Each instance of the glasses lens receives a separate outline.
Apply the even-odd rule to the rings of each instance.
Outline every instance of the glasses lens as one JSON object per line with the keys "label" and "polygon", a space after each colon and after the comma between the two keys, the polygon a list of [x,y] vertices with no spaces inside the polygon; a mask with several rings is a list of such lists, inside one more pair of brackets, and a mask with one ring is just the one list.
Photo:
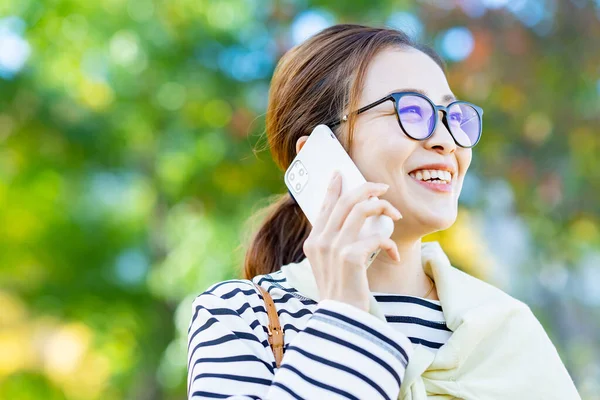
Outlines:
{"label": "glasses lens", "polygon": [[399,118],[406,133],[411,137],[415,139],[424,139],[432,132],[435,121],[435,116],[433,107],[427,100],[419,96],[411,95],[406,95],[401,97],[397,105]]}
{"label": "glasses lens", "polygon": [[447,119],[451,132],[458,143],[462,146],[469,147],[476,143],[481,132],[481,123],[478,112],[471,105],[463,103],[459,103],[451,106],[448,110]]}

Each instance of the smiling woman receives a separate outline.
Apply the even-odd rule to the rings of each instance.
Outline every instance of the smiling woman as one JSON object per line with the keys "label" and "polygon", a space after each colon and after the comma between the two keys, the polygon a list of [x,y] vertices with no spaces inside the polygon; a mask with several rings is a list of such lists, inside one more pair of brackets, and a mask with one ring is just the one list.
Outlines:
{"label": "smiling woman", "polygon": [[[526,304],[452,266],[438,242],[421,243],[424,236],[449,227],[456,221],[459,197],[475,146],[481,138],[483,109],[467,101],[456,100],[445,77],[443,62],[434,51],[411,41],[402,31],[357,25],[333,25],[287,52],[279,62],[272,79],[267,116],[267,133],[272,154],[279,167],[285,171],[316,125],[329,124],[366,179],[365,185],[341,195],[341,181],[333,178],[315,226],[311,225],[288,193],[272,205],[265,221],[254,237],[246,257],[245,278],[215,283],[195,299],[188,339],[188,399],[217,398],[242,399],[400,399],[423,400],[429,397],[472,399],[578,399],[578,393],[551,340]],[[396,222],[392,238],[358,238],[358,232],[367,217],[386,213]],[[366,257],[379,247],[385,249],[366,270]]]}

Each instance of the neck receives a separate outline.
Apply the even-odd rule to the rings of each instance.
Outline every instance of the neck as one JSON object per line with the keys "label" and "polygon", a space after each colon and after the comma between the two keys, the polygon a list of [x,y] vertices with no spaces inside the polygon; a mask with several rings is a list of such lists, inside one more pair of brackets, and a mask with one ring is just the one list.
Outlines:
{"label": "neck", "polygon": [[[367,270],[367,276],[369,283],[370,290],[374,292],[379,292],[406,295],[419,297],[423,297],[431,288],[432,283],[423,270],[421,256],[421,239],[414,241],[396,241],[401,259],[400,261],[396,261],[390,258],[386,251],[382,250]],[[433,300],[438,300],[435,286],[426,298]]]}

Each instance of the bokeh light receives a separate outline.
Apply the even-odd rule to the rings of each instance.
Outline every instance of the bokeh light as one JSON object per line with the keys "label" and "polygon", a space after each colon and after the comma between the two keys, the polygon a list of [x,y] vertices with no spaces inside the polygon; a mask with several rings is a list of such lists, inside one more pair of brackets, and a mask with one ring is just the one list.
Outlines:
{"label": "bokeh light", "polygon": [[441,49],[445,57],[453,61],[462,61],[470,55],[474,47],[474,39],[470,30],[465,27],[455,27],[448,30],[441,35]]}
{"label": "bokeh light", "polygon": [[399,11],[392,14],[388,17],[386,21],[386,25],[396,29],[400,29],[406,33],[411,37],[416,40],[420,40],[424,32],[424,27],[422,23],[416,15],[409,12]]}
{"label": "bokeh light", "polygon": [[145,253],[138,249],[131,249],[125,251],[119,255],[115,263],[115,275],[119,282],[125,285],[131,285],[133,286],[141,284],[144,280],[149,269],[149,262]]}
{"label": "bokeh light", "polygon": [[23,68],[31,53],[31,48],[28,42],[22,36],[25,26],[25,22],[21,19],[17,17],[7,17],[0,20],[0,78],[10,79]]}
{"label": "bokeh light", "polygon": [[479,18],[483,16],[486,12],[486,8],[484,4],[479,0],[461,0],[460,3],[461,7],[468,16],[472,18]]}
{"label": "bokeh light", "polygon": [[318,32],[335,23],[333,15],[323,10],[308,10],[299,14],[292,23],[290,30],[292,45],[296,45],[304,41]]}
{"label": "bokeh light", "polygon": [[509,2],[511,0],[481,0],[481,3],[486,7],[492,9],[497,9],[506,6]]}

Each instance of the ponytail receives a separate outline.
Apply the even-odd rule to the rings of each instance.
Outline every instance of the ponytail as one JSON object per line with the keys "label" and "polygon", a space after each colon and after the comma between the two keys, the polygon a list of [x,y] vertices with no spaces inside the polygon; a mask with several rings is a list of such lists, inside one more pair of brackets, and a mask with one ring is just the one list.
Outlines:
{"label": "ponytail", "polygon": [[257,275],[267,274],[278,271],[284,265],[293,262],[300,262],[304,257],[303,245],[312,228],[309,222],[298,205],[289,193],[275,196],[275,202],[257,213],[256,217],[263,217],[262,225],[252,238],[245,257],[244,268],[244,279],[250,279]]}

